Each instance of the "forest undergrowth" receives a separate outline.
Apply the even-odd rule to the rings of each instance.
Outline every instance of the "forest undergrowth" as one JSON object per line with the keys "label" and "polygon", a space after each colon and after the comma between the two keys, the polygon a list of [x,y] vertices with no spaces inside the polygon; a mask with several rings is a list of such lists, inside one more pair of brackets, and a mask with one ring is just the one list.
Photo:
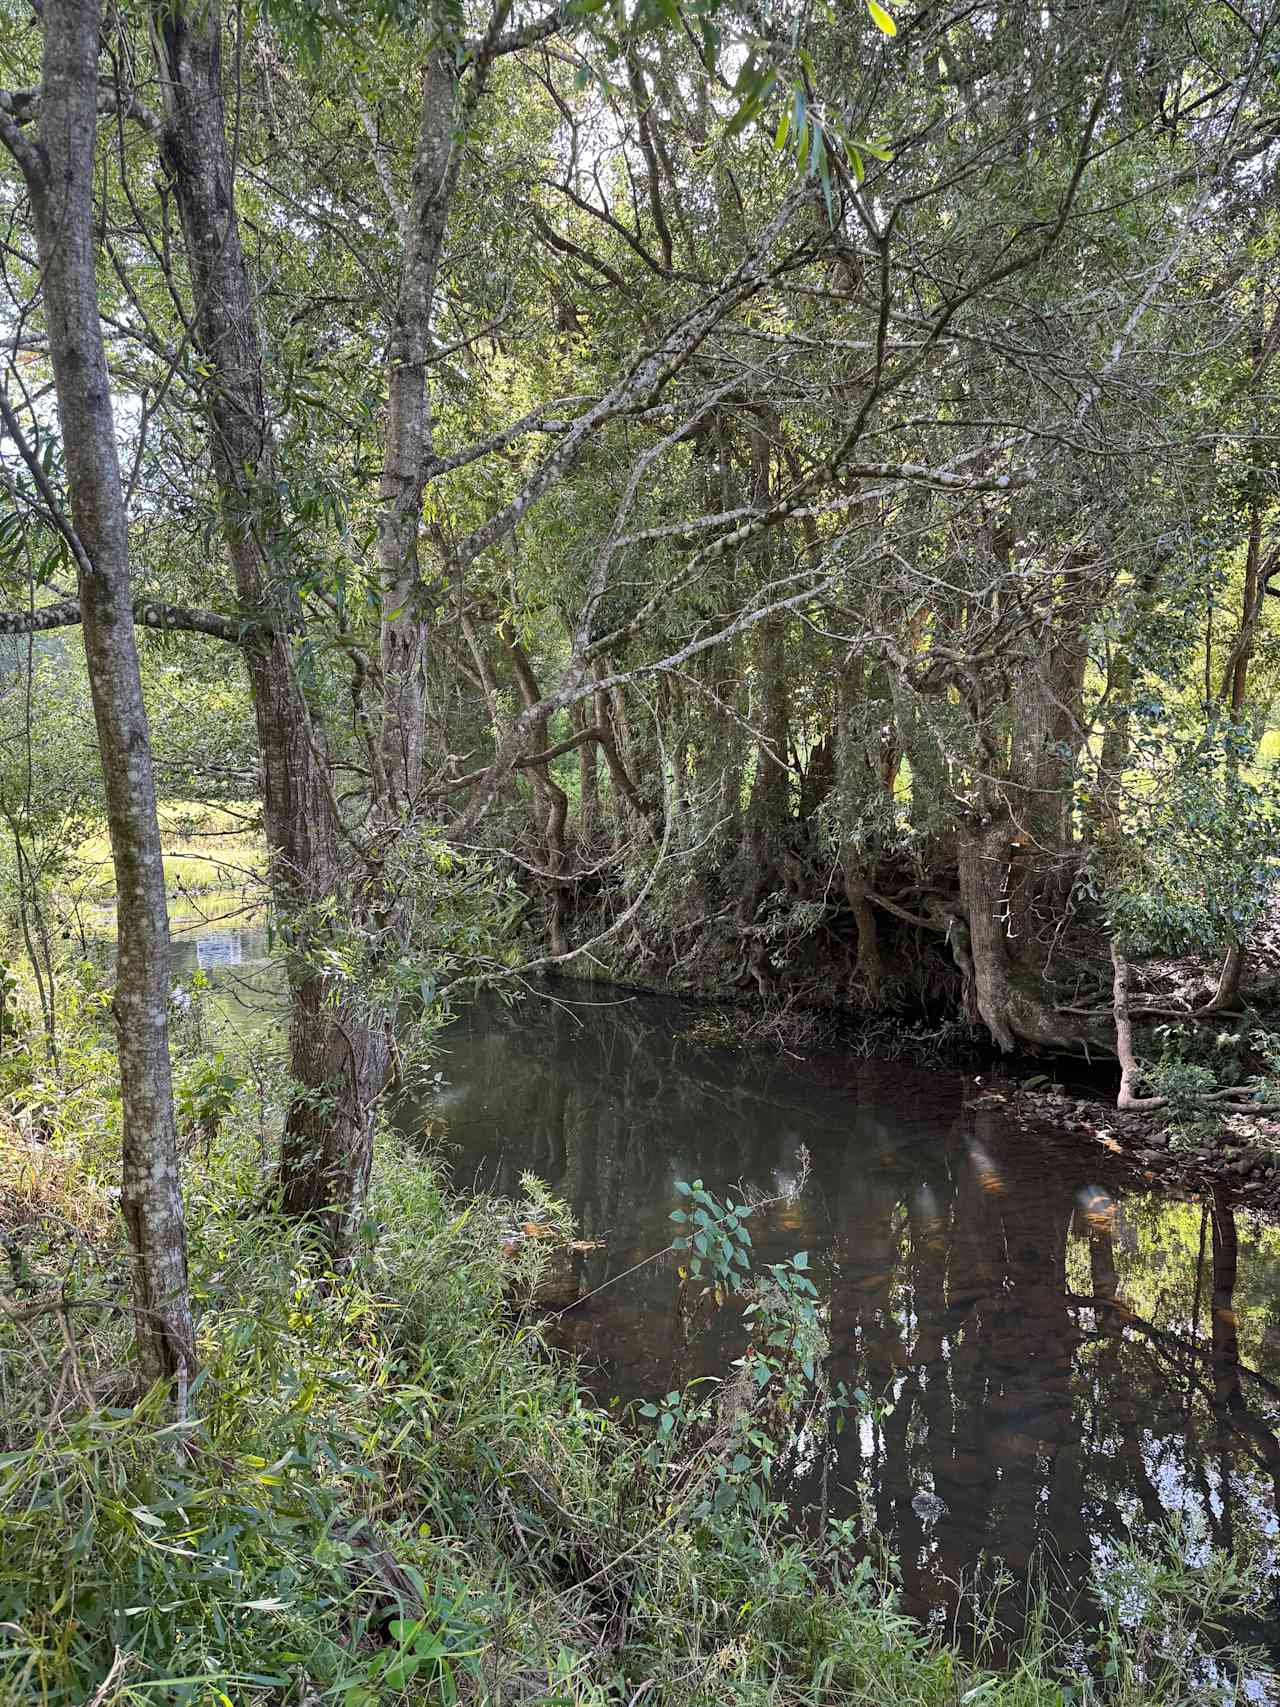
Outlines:
{"label": "forest undergrowth", "polygon": [[[1263,1663],[1215,1646],[1256,1588],[1247,1569],[1213,1552],[1185,1566],[1175,1536],[1134,1547],[1125,1593],[1102,1594],[1106,1625],[1063,1632],[1042,1593],[1013,1652],[997,1622],[975,1608],[976,1645],[919,1629],[899,1610],[892,1566],[850,1522],[797,1529],[760,1459],[741,1447],[768,1425],[711,1406],[701,1426],[654,1426],[602,1410],[581,1391],[574,1363],[544,1345],[538,1315],[512,1301],[533,1294],[544,1240],[512,1245],[510,1231],[531,1208],[453,1193],[441,1163],[385,1136],[352,1263],[335,1273],[304,1224],[285,1222],[266,1200],[273,1086],[253,1050],[184,1048],[179,1068],[191,1283],[201,1366],[175,1419],[159,1390],[139,1398],[129,1364],[128,1260],[113,1184],[117,1120],[104,1001],[89,972],[64,982],[62,1098],[9,1086],[0,1156],[0,1213],[7,1261],[0,1299],[0,1701],[7,1707],[239,1707],[330,1702],[352,1707],[428,1702],[870,1704],[1054,1707],[1104,1700],[1128,1707],[1251,1700]],[[533,1183],[534,1214],[548,1203]]]}

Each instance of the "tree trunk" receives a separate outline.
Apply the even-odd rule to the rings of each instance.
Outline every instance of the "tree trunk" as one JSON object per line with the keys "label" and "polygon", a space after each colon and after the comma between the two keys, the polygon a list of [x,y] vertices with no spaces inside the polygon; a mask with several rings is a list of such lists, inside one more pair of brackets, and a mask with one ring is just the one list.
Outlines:
{"label": "tree trunk", "polygon": [[851,848],[845,859],[845,893],[854,917],[857,933],[856,967],[865,989],[868,1001],[873,1007],[878,1003],[883,987],[884,967],[879,948],[878,931],[874,909],[868,897],[864,875],[853,862],[855,857]]}
{"label": "tree trunk", "polygon": [[[557,957],[567,952],[565,929],[567,893],[564,879],[566,860],[564,837],[568,805],[567,797],[552,776],[549,763],[529,767],[537,807],[547,871],[550,903],[549,930],[551,953]],[[500,631],[525,707],[538,705],[541,694],[524,646],[505,624]],[[548,739],[548,721],[544,716],[531,726],[530,739],[535,751],[545,751]]]}
{"label": "tree trunk", "polygon": [[1010,845],[1010,825],[1005,821],[975,829],[965,827],[958,839],[960,889],[967,919],[973,974],[973,1000],[978,1014],[1002,1052],[1011,1052],[1016,1044],[1010,1020],[1011,999],[1004,913],[1004,892]]}
{"label": "tree trunk", "polygon": [[1140,1079],[1140,1067],[1134,1051],[1130,1010],[1130,967],[1126,956],[1113,937],[1111,944],[1111,955],[1113,966],[1113,1012],[1117,1055],[1121,1074],[1117,1103],[1119,1111],[1143,1106],[1147,1100],[1138,1097],[1137,1090]]}
{"label": "tree trunk", "polygon": [[[598,831],[599,819],[598,746],[596,740],[588,739],[583,741],[579,751],[580,803],[578,837],[584,849],[590,851],[594,848]],[[584,703],[576,709],[574,721],[579,732],[589,727],[589,714]]]}
{"label": "tree trunk", "polygon": [[1010,754],[1010,782],[1008,794],[1015,823],[1007,888],[1007,934],[1011,951],[1022,965],[1038,968],[1044,956],[1039,927],[1044,912],[1057,916],[1072,835],[1075,763],[1082,736],[1082,697],[1087,650],[1081,640],[1077,613],[1064,611],[1042,656],[1029,660],[1014,694]]}
{"label": "tree trunk", "polygon": [[77,551],[81,619],[105,790],[106,810],[117,892],[118,954],[113,1013],[117,1028],[123,1114],[121,1206],[132,1250],[137,1354],[143,1382],[178,1381],[180,1409],[195,1357],[175,1134],[167,1024],[170,970],[167,910],[148,727],[136,648],[128,558],[128,536],[107,367],[97,303],[92,189],[98,105],[99,5],[93,0],[46,0],[43,83],[38,144],[19,138],[14,150],[27,178],[37,233],[45,312]]}
{"label": "tree trunk", "polygon": [[[1255,473],[1255,488],[1250,497],[1250,515],[1240,629],[1227,666],[1221,697],[1228,695],[1233,721],[1237,726],[1243,722],[1247,703],[1249,668],[1254,649],[1266,586],[1262,573],[1262,500],[1259,488],[1261,476]],[[1228,1011],[1238,1004],[1246,961],[1246,946],[1243,939],[1238,939],[1228,946],[1214,995],[1204,1012]],[[1259,350],[1255,343],[1254,360],[1258,359]]]}
{"label": "tree trunk", "polygon": [[[751,699],[751,719],[760,736],[756,751],[756,765],[749,812],[754,842],[775,832],[789,819],[791,774],[788,766],[790,738],[786,643],[787,618],[780,613],[756,624],[754,640],[755,651]],[[771,444],[768,435],[758,426],[751,430],[752,504],[762,512],[771,500]],[[767,584],[771,576],[773,559],[773,535],[765,532],[755,553],[759,583]]]}
{"label": "tree trunk", "polygon": [[285,1212],[324,1220],[338,1257],[365,1192],[371,1162],[372,1104],[385,1083],[389,1046],[383,1025],[362,1012],[316,963],[328,932],[321,913],[351,883],[321,735],[298,683],[290,646],[300,620],[291,589],[281,584],[270,546],[287,544],[275,492],[275,450],[267,416],[252,287],[241,246],[222,95],[220,15],[212,5],[195,11],[167,8],[154,16],[154,38],[165,103],[163,154],[176,192],[193,286],[195,343],[215,376],[208,392],[212,461],[238,598],[250,624],[255,616],[269,619],[264,633],[248,632],[245,649],[255,713],[273,894],[288,950],[286,964],[290,985],[290,1068],[295,1087],[282,1138],[279,1181]]}
{"label": "tree trunk", "polygon": [[426,370],[438,271],[456,173],[454,127],[457,80],[450,55],[443,43],[428,52],[422,83],[420,121],[411,177],[411,197],[406,213],[399,293],[387,350],[387,421],[381,482],[378,551],[382,605],[380,646],[383,678],[382,762],[389,813],[414,810],[422,786],[427,628],[422,599],[418,545],[427,462],[433,440]]}
{"label": "tree trunk", "polygon": [[1098,773],[1097,795],[1091,813],[1094,824],[1101,831],[1113,833],[1119,830],[1123,798],[1123,776],[1129,760],[1131,715],[1128,702],[1133,688],[1133,669],[1127,640],[1122,638],[1111,653],[1106,687],[1107,697],[1112,709],[1102,740]]}
{"label": "tree trunk", "polygon": [[1199,1010],[1202,1014],[1231,1011],[1239,1005],[1241,985],[1246,961],[1246,946],[1242,939],[1229,945],[1225,955],[1214,995],[1207,1005]]}
{"label": "tree trunk", "polygon": [[602,731],[599,744],[605,758],[615,799],[615,812],[620,821],[620,830],[627,826],[643,830],[656,840],[657,832],[652,815],[641,798],[628,770],[632,747],[622,690],[619,685],[609,692],[600,689],[594,696],[596,726]]}

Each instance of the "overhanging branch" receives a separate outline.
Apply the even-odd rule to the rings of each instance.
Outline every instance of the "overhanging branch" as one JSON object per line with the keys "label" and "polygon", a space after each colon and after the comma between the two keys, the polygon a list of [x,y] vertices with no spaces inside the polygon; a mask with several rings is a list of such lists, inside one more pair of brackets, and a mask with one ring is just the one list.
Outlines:
{"label": "overhanging branch", "polygon": [[[134,606],[134,621],[140,626],[159,631],[196,633],[239,645],[252,633],[258,635],[271,632],[271,625],[258,618],[233,617],[214,612],[141,599]],[[0,635],[22,635],[81,625],[81,608],[79,599],[69,598],[32,610],[0,610]]]}

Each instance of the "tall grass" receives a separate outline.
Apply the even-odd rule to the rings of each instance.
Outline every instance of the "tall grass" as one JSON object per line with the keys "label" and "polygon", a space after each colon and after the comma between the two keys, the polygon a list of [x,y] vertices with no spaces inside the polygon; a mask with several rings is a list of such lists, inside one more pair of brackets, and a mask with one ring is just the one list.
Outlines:
{"label": "tall grass", "polygon": [[[266,1707],[461,1702],[771,1707],[1067,1707],[1106,1698],[1120,1706],[1233,1701],[1260,1666],[1224,1652],[1206,1663],[1203,1630],[1250,1591],[1229,1560],[1145,1566],[1142,1595],[1113,1596],[1103,1629],[1056,1636],[1041,1600],[1011,1662],[993,1626],[968,1656],[903,1616],[887,1576],[868,1567],[846,1522],[815,1541],[796,1536],[777,1506],[709,1515],[697,1492],[710,1467],[695,1451],[663,1458],[582,1394],[571,1363],[545,1349],[536,1322],[512,1306],[503,1264],[513,1207],[451,1195],[441,1171],[388,1137],[382,1142],[364,1238],[351,1272],[331,1274],[305,1231],[263,1207],[264,1166],[254,1119],[239,1109],[186,1162],[191,1267],[203,1368],[180,1423],[130,1386],[126,1267],[111,1194],[113,1133],[101,1080],[101,1120],[86,1092],[69,1104],[74,1128],[0,1132],[0,1200],[9,1270],[0,1289],[0,1702],[5,1707]],[[86,1045],[79,1071],[105,1069]]]}

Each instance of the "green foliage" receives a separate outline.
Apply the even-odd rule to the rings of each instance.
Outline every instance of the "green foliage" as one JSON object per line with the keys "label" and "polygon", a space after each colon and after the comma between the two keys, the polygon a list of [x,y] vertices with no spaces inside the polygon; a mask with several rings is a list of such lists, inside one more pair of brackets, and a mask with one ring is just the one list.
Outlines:
{"label": "green foliage", "polygon": [[241,1074],[232,1068],[224,1050],[214,1050],[197,1057],[186,1065],[175,1083],[175,1104],[180,1124],[188,1130],[198,1131],[207,1139],[214,1138],[222,1121],[231,1111],[243,1082]]}
{"label": "green foliage", "polygon": [[851,1406],[879,1420],[887,1411],[860,1391],[851,1396],[842,1383],[830,1394],[823,1365],[829,1348],[816,1285],[810,1275],[807,1251],[759,1268],[753,1267],[751,1236],[743,1224],[758,1205],[719,1200],[700,1181],[674,1183],[690,1207],[673,1211],[670,1219],[689,1229],[673,1240],[673,1250],[687,1253],[681,1288],[682,1302],[690,1281],[707,1278],[712,1283],[705,1290],[717,1308],[741,1294],[749,1345],[723,1382],[705,1377],[639,1408],[639,1416],[657,1424],[649,1462],[661,1465],[720,1435],[709,1489],[695,1509],[702,1518],[723,1518],[741,1502],[758,1518],[770,1510],[775,1467],[795,1453],[807,1426],[825,1432],[830,1416],[840,1429]]}
{"label": "green foliage", "polygon": [[1257,1029],[1251,1033],[1251,1041],[1262,1063],[1258,1087],[1261,1100],[1268,1102],[1280,1101],[1280,1031]]}
{"label": "green foliage", "polygon": [[1242,747],[1237,732],[1229,731],[1220,738],[1168,743],[1153,737],[1142,744],[1146,763],[1142,791],[1127,820],[1123,837],[1101,844],[1097,855],[1110,921],[1131,954],[1140,955],[1214,951],[1244,938],[1266,908],[1280,875],[1280,819],[1275,775],[1266,767],[1250,773],[1251,749]]}
{"label": "green foliage", "polygon": [[717,1292],[726,1295],[740,1291],[746,1283],[750,1262],[751,1236],[745,1224],[753,1212],[752,1205],[732,1201],[720,1202],[699,1178],[693,1182],[675,1181],[675,1188],[688,1203],[688,1209],[678,1208],[671,1212],[670,1220],[687,1229],[672,1239],[672,1250],[687,1253],[688,1277],[695,1280],[709,1275]]}
{"label": "green foliage", "polygon": [[1183,1142],[1189,1142],[1213,1130],[1216,1122],[1206,1114],[1203,1098],[1218,1087],[1218,1077],[1211,1068],[1186,1059],[1175,1050],[1168,1049],[1156,1059],[1143,1064],[1143,1076],[1154,1094],[1165,1099],[1165,1107],[1160,1114],[1170,1132]]}
{"label": "green foliage", "polygon": [[430,1698],[450,1707],[459,1700],[458,1677],[460,1669],[475,1674],[476,1667],[466,1664],[481,1655],[488,1630],[476,1617],[493,1607],[466,1601],[462,1594],[450,1601],[432,1600],[427,1615],[411,1619],[392,1619],[386,1629],[394,1645],[369,1662],[368,1683],[352,1685],[343,1696],[343,1707],[376,1707],[386,1692],[401,1692],[409,1686],[430,1691]]}
{"label": "green foliage", "polygon": [[[76,1079],[88,1081],[30,1170],[0,1177],[7,1228],[22,1259],[0,1282],[0,1694],[7,1707],[287,1707],[307,1698],[355,1707],[508,1699],[625,1707],[639,1688],[663,1707],[824,1707],[837,1701],[949,1707],[966,1698],[999,1707],[1065,1707],[1102,1699],[1132,1707],[1224,1702],[1227,1685],[1197,1682],[1188,1632],[1253,1591],[1217,1554],[1199,1568],[1162,1566],[1137,1620],[1122,1594],[1100,1628],[1050,1640],[1046,1626],[1002,1669],[987,1669],[908,1620],[847,1520],[814,1537],[793,1532],[778,1499],[777,1472],[810,1418],[868,1409],[864,1395],[823,1394],[822,1286],[802,1252],[749,1275],[710,1228],[741,1250],[752,1206],[685,1182],[686,1262],[745,1302],[752,1346],[724,1383],[669,1394],[651,1409],[658,1439],[650,1443],[583,1399],[571,1361],[548,1353],[535,1327],[506,1304],[503,1249],[511,1221],[563,1212],[534,1180],[521,1206],[454,1197],[431,1162],[385,1138],[372,1184],[368,1233],[350,1270],[332,1273],[307,1230],[263,1211],[252,1061],[227,1053],[223,1069],[244,1081],[210,1146],[196,1146],[186,1163],[191,1275],[203,1366],[180,1421],[130,1389],[123,1233],[112,1211],[111,1057],[99,1043],[108,1014],[88,972],[61,1023]],[[1108,1689],[1086,1680],[1115,1659]]]}

